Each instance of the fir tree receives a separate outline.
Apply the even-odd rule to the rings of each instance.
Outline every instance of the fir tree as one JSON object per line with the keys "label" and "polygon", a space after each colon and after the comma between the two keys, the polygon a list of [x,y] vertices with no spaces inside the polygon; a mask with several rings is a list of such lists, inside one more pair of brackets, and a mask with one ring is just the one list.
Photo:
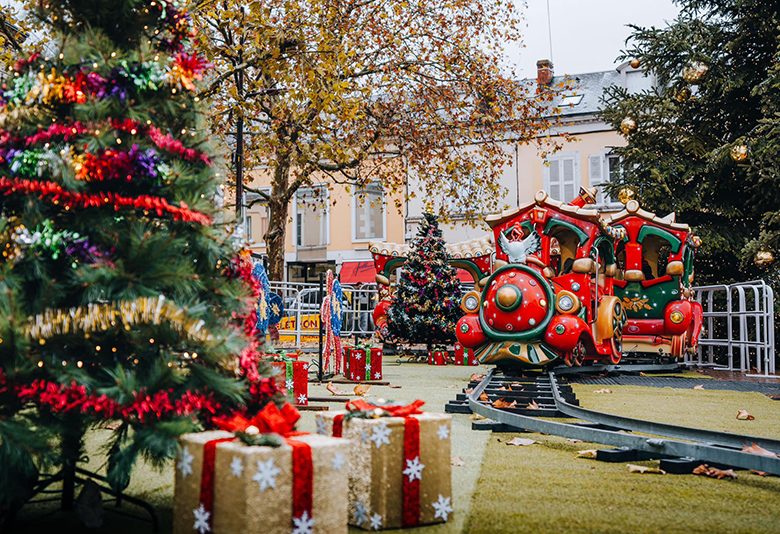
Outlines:
{"label": "fir tree", "polygon": [[780,168],[777,157],[780,146],[780,68],[780,11],[776,2],[765,0],[680,0],[681,14],[666,28],[634,28],[630,47],[622,57],[639,61],[643,69],[656,75],[659,84],[654,89],[633,95],[620,87],[607,90],[604,115],[617,129],[622,126],[629,145],[616,149],[623,162],[623,177],[612,188],[613,193],[628,185],[635,190],[643,207],[661,213],[676,211],[679,219],[692,225],[704,240],[696,261],[698,282],[724,282],[765,277],[772,258],[780,249]]}
{"label": "fir tree", "polygon": [[40,6],[51,28],[53,53],[19,59],[0,94],[0,309],[0,481],[0,515],[24,503],[40,470],[50,464],[70,477],[83,449],[85,431],[104,420],[116,421],[107,448],[109,483],[118,490],[127,486],[134,463],[140,456],[157,464],[175,456],[178,435],[207,425],[212,415],[264,404],[274,389],[258,370],[256,344],[251,338],[252,310],[251,266],[238,253],[223,225],[216,225],[214,199],[219,185],[205,141],[208,137],[195,88],[207,65],[188,49],[192,34],[187,13],[173,0],[53,0]]}
{"label": "fir tree", "polygon": [[425,343],[429,345],[454,341],[456,323],[462,314],[459,305],[461,297],[460,285],[454,268],[449,264],[442,235],[435,215],[425,212],[425,217],[413,242],[395,293],[393,302],[388,311],[388,326],[390,335],[396,339],[412,343]]}

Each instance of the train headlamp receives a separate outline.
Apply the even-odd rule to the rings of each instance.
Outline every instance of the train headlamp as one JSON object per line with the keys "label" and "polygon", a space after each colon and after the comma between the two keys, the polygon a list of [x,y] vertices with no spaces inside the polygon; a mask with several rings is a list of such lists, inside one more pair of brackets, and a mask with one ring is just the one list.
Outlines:
{"label": "train headlamp", "polygon": [[558,293],[556,304],[556,309],[559,313],[566,314],[572,314],[579,311],[580,303],[576,295],[568,291],[563,290]]}
{"label": "train headlamp", "polygon": [[684,318],[684,314],[682,312],[678,311],[674,311],[670,314],[669,318],[671,322],[675,324],[679,324],[683,322]]}
{"label": "train headlamp", "polygon": [[461,301],[461,309],[466,313],[475,313],[478,311],[480,304],[480,296],[478,292],[474,291],[468,291],[463,297]]}

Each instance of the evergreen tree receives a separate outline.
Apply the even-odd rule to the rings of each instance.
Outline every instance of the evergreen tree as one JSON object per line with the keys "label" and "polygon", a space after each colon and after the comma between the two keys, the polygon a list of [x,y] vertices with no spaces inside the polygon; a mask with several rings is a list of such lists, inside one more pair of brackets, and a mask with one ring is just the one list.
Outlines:
{"label": "evergreen tree", "polygon": [[425,217],[413,242],[394,295],[394,300],[388,310],[388,327],[391,337],[408,342],[432,344],[452,342],[455,338],[455,326],[462,313],[459,306],[461,295],[460,284],[454,268],[449,264],[442,235],[435,215],[425,212]]}
{"label": "evergreen tree", "polygon": [[51,25],[53,54],[20,59],[0,94],[0,297],[0,481],[0,514],[24,503],[40,470],[51,463],[67,478],[83,453],[84,434],[91,426],[106,420],[117,421],[107,444],[109,482],[117,489],[125,488],[138,456],[159,464],[175,455],[178,435],[207,425],[212,415],[261,406],[274,390],[258,368],[256,342],[251,337],[253,325],[251,267],[246,257],[240,257],[224,225],[216,225],[214,199],[219,185],[204,141],[209,137],[194,90],[207,65],[188,49],[192,35],[188,15],[175,0],[53,0],[41,4],[41,17]]}
{"label": "evergreen tree", "polygon": [[777,2],[766,0],[680,0],[681,14],[665,28],[635,28],[623,58],[639,61],[643,69],[657,76],[658,87],[635,95],[616,87],[606,91],[604,117],[627,136],[628,146],[615,149],[622,159],[624,176],[611,188],[614,193],[630,185],[645,208],[661,213],[676,211],[679,219],[693,226],[705,242],[697,256],[697,278],[699,282],[724,282],[767,277],[766,269],[780,248],[780,167],[777,154],[780,149],[780,67],[780,13]]}

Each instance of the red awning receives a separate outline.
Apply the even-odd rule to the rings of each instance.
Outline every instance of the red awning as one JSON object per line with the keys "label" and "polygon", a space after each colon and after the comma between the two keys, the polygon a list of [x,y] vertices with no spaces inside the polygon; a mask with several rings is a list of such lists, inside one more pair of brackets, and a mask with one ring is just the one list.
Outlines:
{"label": "red awning", "polygon": [[471,273],[463,269],[457,268],[457,277],[461,283],[474,283],[474,279]]}
{"label": "red awning", "polygon": [[339,279],[342,284],[369,283],[374,283],[376,274],[373,261],[359,261],[357,262],[344,262],[341,267]]}

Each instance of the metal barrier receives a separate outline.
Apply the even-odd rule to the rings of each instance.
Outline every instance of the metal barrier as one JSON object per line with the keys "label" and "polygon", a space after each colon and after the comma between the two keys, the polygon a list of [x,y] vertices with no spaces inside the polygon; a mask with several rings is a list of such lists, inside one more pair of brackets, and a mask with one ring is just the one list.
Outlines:
{"label": "metal barrier", "polygon": [[774,297],[772,288],[761,280],[725,285],[713,285],[694,288],[696,299],[703,307],[704,327],[696,355],[686,355],[686,364],[714,366],[718,369],[747,373],[751,376],[768,376],[776,374],[776,367],[774,319]]}

